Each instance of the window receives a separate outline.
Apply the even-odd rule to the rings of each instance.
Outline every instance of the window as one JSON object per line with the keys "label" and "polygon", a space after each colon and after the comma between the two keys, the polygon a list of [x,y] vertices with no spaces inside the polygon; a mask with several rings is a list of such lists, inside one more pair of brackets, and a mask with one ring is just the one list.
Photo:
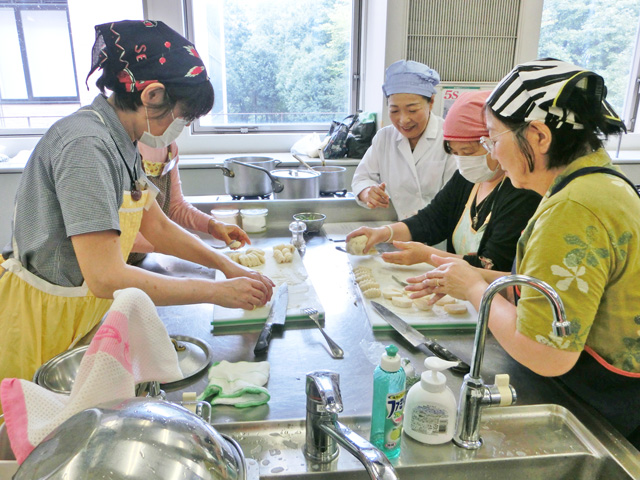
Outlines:
{"label": "window", "polygon": [[359,0],[283,0],[276,2],[269,0],[199,0],[188,3],[190,35],[206,65],[214,87],[216,97],[213,112],[200,119],[194,129],[199,132],[223,133],[231,131],[245,133],[252,131],[297,131],[327,129],[332,119],[341,118],[357,109],[359,26]]}
{"label": "window", "polygon": [[539,57],[551,57],[570,62],[596,72],[604,77],[608,90],[607,99],[617,113],[621,115],[627,126],[633,129],[634,111],[637,115],[638,95],[638,86],[637,82],[638,68],[634,63],[640,61],[636,52],[640,51],[639,39],[640,7],[638,0],[590,0],[586,1],[564,0],[544,0],[539,47]]}
{"label": "window", "polygon": [[142,3],[128,0],[111,0],[96,7],[94,3],[83,0],[0,0],[0,42],[2,49],[0,56],[0,135],[43,133],[52,123],[76,110],[82,105],[89,103],[98,92],[95,86],[95,77],[89,83],[90,91],[84,86],[85,78],[90,68],[91,50],[95,37],[94,25],[122,18],[143,18]]}

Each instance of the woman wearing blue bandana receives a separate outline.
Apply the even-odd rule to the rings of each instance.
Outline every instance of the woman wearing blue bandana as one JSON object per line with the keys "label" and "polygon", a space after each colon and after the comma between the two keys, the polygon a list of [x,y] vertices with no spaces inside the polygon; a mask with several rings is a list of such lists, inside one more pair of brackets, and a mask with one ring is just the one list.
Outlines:
{"label": "woman wearing blue bandana", "polygon": [[430,202],[456,171],[456,164],[453,158],[443,150],[443,119],[431,113],[437,84],[441,79],[436,71],[419,62],[401,60],[388,67],[385,74],[385,82],[382,88],[388,104],[389,114],[392,125],[384,127],[377,132],[370,147],[356,169],[352,182],[352,189],[359,204],[368,208],[387,208],[392,203],[399,220],[411,217]]}
{"label": "woman wearing blue bandana", "polygon": [[[271,297],[273,283],[267,278],[231,261],[168,219],[154,199],[156,191],[143,173],[137,141],[155,147],[167,146],[176,139],[185,125],[209,112],[213,104],[213,90],[202,61],[191,43],[161,22],[145,21],[120,21],[97,26],[91,73],[100,69],[102,74],[96,83],[102,93],[89,105],[55,123],[38,142],[24,170],[15,200],[12,241],[3,252],[4,261],[0,266],[0,376],[30,379],[40,365],[73,345],[96,326],[111,304],[115,290],[132,287],[145,291],[157,305],[212,303],[234,308],[251,309],[265,304]],[[128,265],[126,261],[138,232],[142,233],[158,252],[176,256],[223,272],[228,280],[218,281],[164,276]]]}

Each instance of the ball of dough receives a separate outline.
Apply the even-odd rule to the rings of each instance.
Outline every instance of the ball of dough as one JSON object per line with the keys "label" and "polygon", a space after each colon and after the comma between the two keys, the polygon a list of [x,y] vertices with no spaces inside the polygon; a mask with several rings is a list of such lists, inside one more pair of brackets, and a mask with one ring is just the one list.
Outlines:
{"label": "ball of dough", "polygon": [[363,250],[367,243],[368,239],[366,235],[360,235],[351,239],[347,242],[346,249],[348,253],[355,255],[364,255]]}
{"label": "ball of dough", "polygon": [[240,241],[236,240],[235,240],[228,244],[228,247],[235,250],[236,249],[240,248],[242,244]]}

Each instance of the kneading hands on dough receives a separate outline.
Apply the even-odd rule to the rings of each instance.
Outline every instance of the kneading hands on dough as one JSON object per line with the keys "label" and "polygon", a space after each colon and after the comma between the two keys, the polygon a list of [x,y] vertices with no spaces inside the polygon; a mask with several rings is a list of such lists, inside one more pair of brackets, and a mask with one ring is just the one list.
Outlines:
{"label": "kneading hands on dough", "polygon": [[[396,252],[387,252],[382,254],[382,258],[385,262],[402,265],[412,265],[424,262],[434,265],[431,261],[431,256],[434,254],[450,258],[461,258],[461,256],[440,250],[420,242],[411,241],[412,239],[409,229],[405,223],[401,222],[395,223],[376,228],[366,227],[360,227],[347,235],[347,251],[354,254],[371,254],[371,250],[376,244],[388,242],[390,238],[394,246],[400,250]],[[350,251],[350,246],[357,238],[364,236],[367,240],[358,239],[357,243],[365,242],[361,253],[354,252]]]}

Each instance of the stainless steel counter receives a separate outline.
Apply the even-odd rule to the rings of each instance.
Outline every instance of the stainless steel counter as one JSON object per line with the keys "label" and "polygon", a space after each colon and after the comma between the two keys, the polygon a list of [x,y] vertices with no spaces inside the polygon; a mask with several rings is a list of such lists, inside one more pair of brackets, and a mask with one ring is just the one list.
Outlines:
{"label": "stainless steel counter", "polygon": [[[321,234],[307,238],[307,249],[303,261],[326,313],[325,330],[345,350],[345,359],[333,359],[323,338],[316,328],[285,328],[283,335],[273,337],[266,359],[270,362],[271,374],[267,385],[271,398],[267,405],[240,409],[229,406],[213,407],[212,421],[213,425],[231,422],[300,419],[305,418],[305,376],[309,371],[324,369],[339,372],[344,406],[343,416],[371,415],[372,375],[383,347],[391,342],[399,347],[401,355],[410,359],[418,372],[423,372],[424,355],[413,348],[395,332],[373,332],[353,280],[346,254],[335,249],[335,244]],[[626,452],[625,457],[637,456],[637,451],[592,410],[575,400],[554,380],[538,376],[511,359],[490,334],[486,343],[482,375],[485,381],[492,384],[495,374],[508,373],[518,395],[517,405],[556,404],[567,407],[604,444]],[[158,311],[170,334],[190,335],[205,341],[211,348],[214,361],[255,361],[253,350],[258,335],[257,331],[221,335],[212,327],[213,305],[191,305],[178,307],[159,307]],[[359,221],[353,214],[358,211],[342,202],[313,200],[311,206],[301,202],[270,202],[269,228],[266,234],[251,235],[254,246],[266,247],[289,240],[287,228],[291,211],[320,211],[340,221]],[[429,335],[470,364],[475,330],[454,330],[450,331],[429,331]],[[145,267],[171,275],[202,275],[213,278],[214,271],[159,255],[152,255],[145,262]],[[208,383],[204,372],[193,383],[180,390],[167,392],[168,400],[179,401],[184,391],[202,392]],[[457,396],[463,378],[446,371],[449,385]],[[377,220],[370,211],[363,210],[365,221]],[[203,210],[213,208],[206,201],[199,205]]]}

